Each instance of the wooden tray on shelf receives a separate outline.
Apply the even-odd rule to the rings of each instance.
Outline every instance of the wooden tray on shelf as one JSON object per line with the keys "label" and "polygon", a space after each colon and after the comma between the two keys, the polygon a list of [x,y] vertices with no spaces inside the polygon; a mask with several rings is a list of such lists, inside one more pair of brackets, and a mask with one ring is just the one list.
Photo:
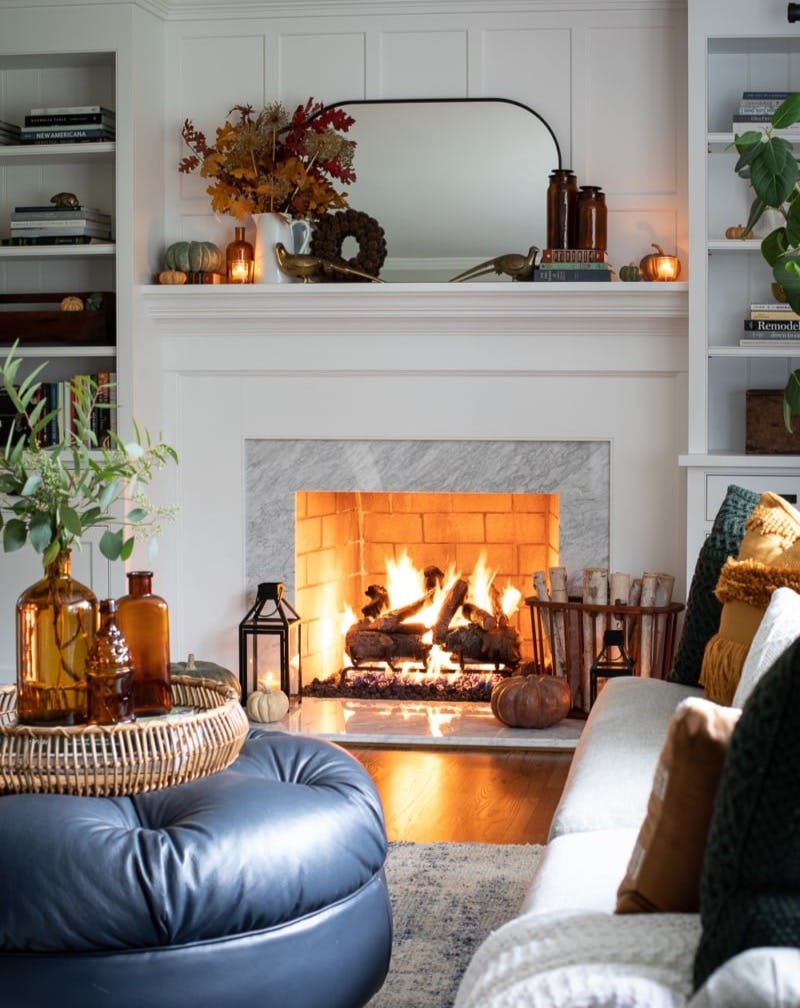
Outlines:
{"label": "wooden tray on shelf", "polygon": [[222,682],[189,675],[172,675],[173,712],[165,716],[144,718],[130,723],[106,726],[38,727],[19,725],[16,720],[16,685],[0,687],[0,792],[58,793],[98,797],[128,795],[173,786],[220,771],[236,759],[248,729],[248,719],[236,692]]}
{"label": "wooden tray on shelf", "polygon": [[46,292],[23,294],[0,294],[0,345],[10,346],[17,339],[21,345],[50,344],[81,345],[114,345],[116,341],[116,301],[114,292],[99,292],[102,296],[102,301],[98,310],[64,311],[59,308],[62,298],[73,295],[84,301],[94,292]]}

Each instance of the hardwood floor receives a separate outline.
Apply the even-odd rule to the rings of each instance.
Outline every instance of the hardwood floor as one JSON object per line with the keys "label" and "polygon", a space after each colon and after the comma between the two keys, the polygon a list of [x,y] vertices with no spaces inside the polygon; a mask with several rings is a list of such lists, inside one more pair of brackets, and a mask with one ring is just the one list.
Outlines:
{"label": "hardwood floor", "polygon": [[544,843],[570,764],[572,753],[489,750],[407,749],[350,746],[349,750],[364,766],[375,781],[384,807],[388,839],[421,842],[447,841],[507,844]]}

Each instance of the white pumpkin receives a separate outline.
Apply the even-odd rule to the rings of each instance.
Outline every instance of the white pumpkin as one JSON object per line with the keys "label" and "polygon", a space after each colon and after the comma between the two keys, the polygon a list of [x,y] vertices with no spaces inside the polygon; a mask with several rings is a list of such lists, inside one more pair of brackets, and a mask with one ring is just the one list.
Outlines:
{"label": "white pumpkin", "polygon": [[264,723],[279,721],[289,710],[289,700],[286,694],[282,690],[275,688],[255,689],[248,697],[246,706],[249,717],[254,721]]}

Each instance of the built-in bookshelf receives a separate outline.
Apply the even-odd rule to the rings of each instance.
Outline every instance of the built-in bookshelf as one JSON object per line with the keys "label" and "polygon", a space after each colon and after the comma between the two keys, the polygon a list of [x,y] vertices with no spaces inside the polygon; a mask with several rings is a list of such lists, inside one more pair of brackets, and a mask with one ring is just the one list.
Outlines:
{"label": "built-in bookshelf", "polygon": [[[734,120],[757,95],[800,90],[800,26],[787,22],[785,6],[768,12],[743,0],[733,0],[724,6],[689,0],[689,71],[698,95],[705,93],[708,100],[689,103],[690,253],[693,262],[706,265],[693,270],[690,281],[688,454],[680,460],[687,469],[687,576],[691,575],[696,556],[729,483],[800,495],[800,457],[792,455],[757,455],[746,452],[746,394],[748,389],[782,389],[791,369],[800,366],[800,353],[786,342],[745,346],[741,344],[751,305],[773,303],[772,274],[761,253],[761,238],[775,225],[765,222],[750,239],[725,237],[729,228],[746,224],[754,192],[733,170],[738,157],[732,141],[749,126]],[[795,130],[786,135],[795,144],[799,135]]]}

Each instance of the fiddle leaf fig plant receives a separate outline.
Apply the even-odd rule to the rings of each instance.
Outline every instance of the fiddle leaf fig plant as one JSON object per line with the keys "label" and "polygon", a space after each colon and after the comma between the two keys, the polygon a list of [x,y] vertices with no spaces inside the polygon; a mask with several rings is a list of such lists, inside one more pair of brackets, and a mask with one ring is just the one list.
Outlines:
{"label": "fiddle leaf fig plant", "polygon": [[[775,282],[781,287],[791,308],[800,315],[800,167],[792,144],[775,133],[800,121],[800,92],[788,96],[774,112],[770,124],[763,130],[750,130],[735,137],[734,146],[739,155],[735,167],[736,174],[749,182],[755,194],[744,233],[749,234],[767,209],[779,211],[784,217],[783,223],[771,231],[761,242],[761,254],[772,269]],[[795,370],[790,375],[784,390],[784,421],[787,429],[792,432],[791,415],[800,412],[800,370]]]}

